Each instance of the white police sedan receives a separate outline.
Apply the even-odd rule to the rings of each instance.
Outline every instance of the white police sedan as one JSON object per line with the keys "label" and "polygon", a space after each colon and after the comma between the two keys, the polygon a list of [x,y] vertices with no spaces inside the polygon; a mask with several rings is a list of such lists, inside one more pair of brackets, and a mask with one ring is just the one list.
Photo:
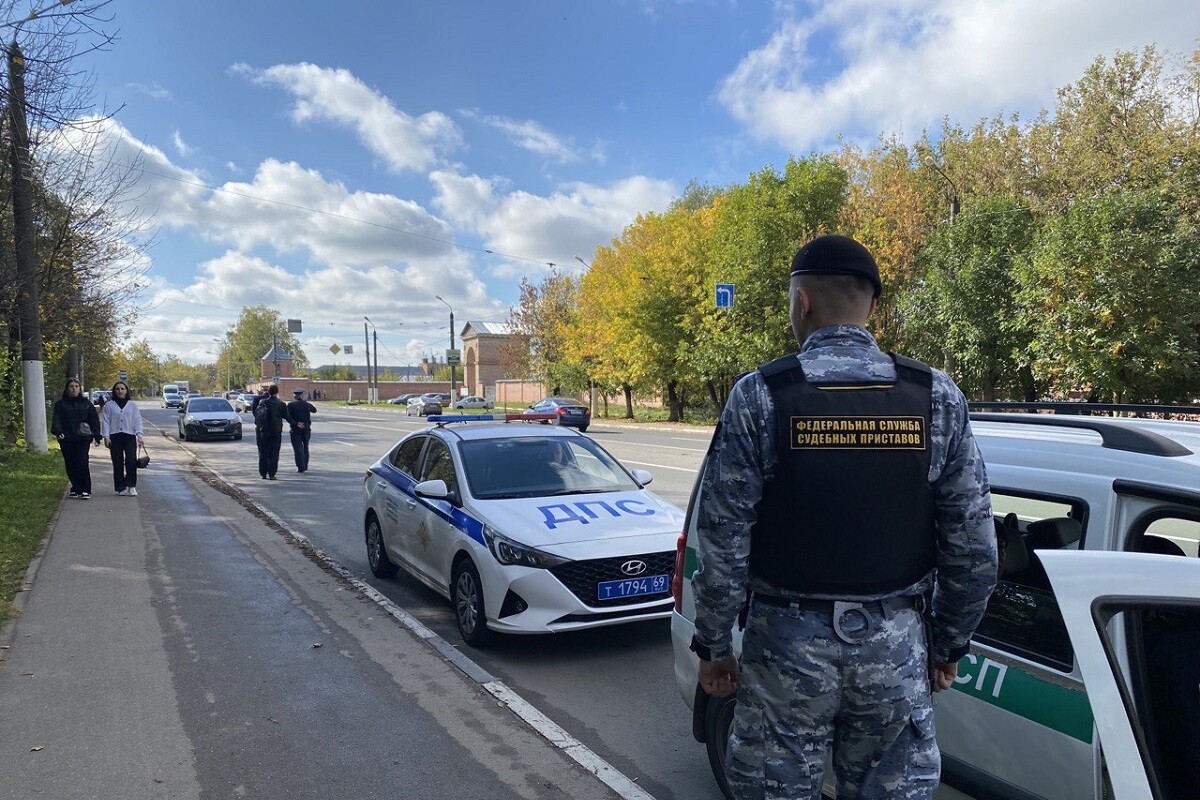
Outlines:
{"label": "white police sedan", "polygon": [[526,634],[557,632],[670,617],[676,540],[684,520],[681,511],[644,489],[653,477],[644,470],[627,470],[592,439],[567,428],[521,424],[547,415],[508,415],[435,415],[428,418],[436,425],[407,436],[376,462],[365,475],[363,526],[370,567],[377,577],[392,577],[400,567],[452,601],[460,634],[469,645],[484,646],[495,632]]}

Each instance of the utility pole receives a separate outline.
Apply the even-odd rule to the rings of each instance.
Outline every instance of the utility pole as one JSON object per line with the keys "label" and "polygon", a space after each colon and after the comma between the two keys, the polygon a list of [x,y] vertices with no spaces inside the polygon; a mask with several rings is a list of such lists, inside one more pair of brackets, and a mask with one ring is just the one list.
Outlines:
{"label": "utility pole", "polygon": [[278,336],[277,331],[273,331],[273,346],[272,350],[273,364],[273,381],[277,386],[279,382],[279,373],[280,369],[278,347]]}
{"label": "utility pole", "polygon": [[18,312],[22,367],[24,430],[27,449],[40,453],[48,453],[42,342],[39,312],[39,295],[35,246],[35,224],[33,206],[32,167],[30,163],[28,133],[25,109],[25,63],[15,33],[6,53],[9,88],[10,145],[9,150],[11,173]]}
{"label": "utility pole", "polygon": [[377,330],[372,329],[373,338],[374,362],[372,378],[375,390],[374,402],[380,402],[379,391],[378,339]]}
{"label": "utility pole", "polygon": [[[450,311],[450,335],[449,339],[451,352],[455,349],[455,335],[454,312],[452,306],[441,297],[435,295],[435,298],[444,304]],[[451,384],[451,400],[452,406],[456,399],[456,365],[450,362]],[[448,352],[446,361],[450,361]]]}
{"label": "utility pole", "polygon": [[364,335],[366,354],[366,373],[365,373],[367,389],[367,397],[369,402],[371,395],[372,382],[371,377],[371,342],[368,327],[369,322],[364,321]]}

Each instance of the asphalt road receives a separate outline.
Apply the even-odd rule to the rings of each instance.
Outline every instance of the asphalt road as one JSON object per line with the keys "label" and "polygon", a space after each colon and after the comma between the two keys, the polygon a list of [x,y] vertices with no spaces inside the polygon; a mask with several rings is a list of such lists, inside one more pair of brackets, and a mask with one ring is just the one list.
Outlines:
{"label": "asphalt road", "polygon": [[[488,650],[462,649],[485,669],[505,681],[548,716],[660,800],[721,800],[721,795],[712,779],[704,749],[690,735],[690,714],[673,681],[669,624],[664,620],[575,633],[536,637],[506,637]],[[240,487],[345,566],[455,645],[461,643],[448,602],[402,572],[393,580],[374,579],[367,565],[362,533],[362,477],[368,466],[403,435],[428,423],[395,411],[320,404],[313,426],[310,469],[302,475],[296,473],[286,433],[276,482],[259,478],[251,417],[243,414],[245,437],[240,441],[193,442],[185,445],[201,460]],[[710,435],[704,430],[658,430],[602,423],[592,425],[587,433],[628,466],[650,470],[656,478],[650,488],[666,500],[684,506]],[[179,413],[143,401],[142,408],[146,420],[174,434]]]}

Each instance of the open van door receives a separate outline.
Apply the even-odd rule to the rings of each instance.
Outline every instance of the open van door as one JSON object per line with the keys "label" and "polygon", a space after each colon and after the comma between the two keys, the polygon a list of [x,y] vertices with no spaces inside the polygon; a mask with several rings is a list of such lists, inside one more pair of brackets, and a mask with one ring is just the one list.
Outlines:
{"label": "open van door", "polygon": [[1057,597],[1094,716],[1109,785],[1116,800],[1194,800],[1200,768],[1200,622],[1200,559],[1177,556],[1120,552],[1044,551],[1039,554]]}

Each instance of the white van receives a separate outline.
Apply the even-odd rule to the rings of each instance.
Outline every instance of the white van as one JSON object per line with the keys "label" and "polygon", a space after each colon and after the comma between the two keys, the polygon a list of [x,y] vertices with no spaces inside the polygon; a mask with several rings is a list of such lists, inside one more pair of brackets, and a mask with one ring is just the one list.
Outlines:
{"label": "white van", "polygon": [[[1200,423],[1010,413],[972,415],[972,426],[989,471],[994,511],[1006,541],[1005,569],[968,654],[960,663],[954,690],[935,696],[937,734],[943,761],[943,782],[974,797],[1061,800],[1101,800],[1108,780],[1080,662],[1040,555],[1048,551],[1121,551],[1164,554],[1187,562],[1195,579],[1200,528]],[[1140,613],[1115,626],[1097,610],[1095,623],[1107,632],[1126,679],[1143,686],[1130,700],[1148,745],[1157,750],[1151,766],[1165,798],[1199,798],[1200,749],[1200,637],[1169,611]],[[689,649],[695,611],[690,578],[696,567],[694,543],[697,491],[693,491],[678,549],[672,629],[677,685],[692,711],[693,735],[707,747],[715,777],[728,797],[723,757],[733,715],[733,699],[710,697],[697,687],[697,658]]]}

